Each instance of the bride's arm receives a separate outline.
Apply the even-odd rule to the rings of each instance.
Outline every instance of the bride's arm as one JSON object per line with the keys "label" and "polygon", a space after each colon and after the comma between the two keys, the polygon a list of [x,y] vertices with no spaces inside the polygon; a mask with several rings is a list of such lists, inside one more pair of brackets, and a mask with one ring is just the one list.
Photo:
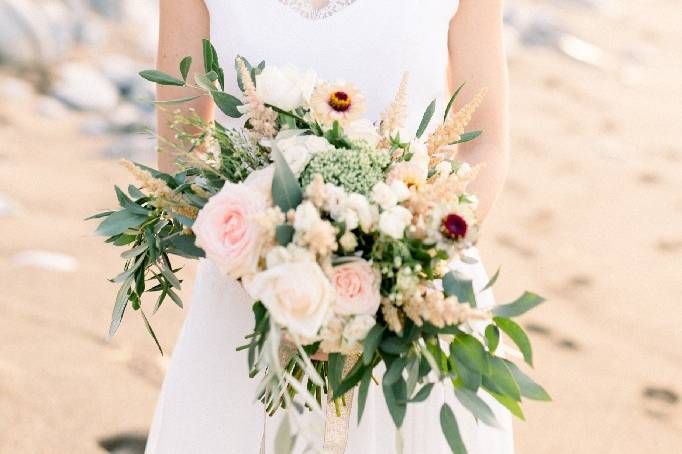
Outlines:
{"label": "bride's arm", "polygon": [[472,164],[484,164],[481,172],[470,188],[480,199],[479,215],[481,220],[485,218],[502,188],[508,167],[508,151],[509,147],[508,126],[508,79],[503,40],[503,0],[460,0],[459,11],[450,23],[449,41],[450,67],[449,75],[451,90],[463,82],[467,82],[458,103],[460,106],[482,88],[487,87],[489,91],[483,103],[472,120],[469,130],[484,130],[484,134],[474,141],[460,145],[459,158]]}
{"label": "bride's arm", "polygon": [[[203,68],[202,39],[209,37],[209,15],[203,0],[160,0],[159,44],[157,59],[157,68],[177,77],[179,73],[179,62],[186,56],[191,56],[193,60],[192,68],[187,80],[193,81],[195,71],[202,72]],[[157,109],[157,129],[159,136],[167,140],[173,140],[173,133],[168,126],[173,112],[178,106],[167,106]],[[159,85],[157,91],[157,99],[162,100],[176,99],[195,95],[196,91],[188,88]],[[213,104],[208,96],[180,106],[184,110],[193,107],[199,115],[208,120],[212,119],[213,113]],[[174,167],[174,157],[160,141],[162,151],[158,156],[158,164],[160,171],[172,171]]]}

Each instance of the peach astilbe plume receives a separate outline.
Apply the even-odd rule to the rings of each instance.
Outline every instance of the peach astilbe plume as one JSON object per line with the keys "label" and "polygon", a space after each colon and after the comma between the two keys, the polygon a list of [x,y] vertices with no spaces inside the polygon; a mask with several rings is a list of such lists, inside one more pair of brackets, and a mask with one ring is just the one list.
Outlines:
{"label": "peach astilbe plume", "polygon": [[143,189],[147,190],[155,199],[152,203],[159,208],[168,208],[180,215],[193,219],[197,218],[198,209],[188,204],[182,196],[176,193],[162,180],[154,177],[148,172],[137,166],[129,160],[123,159],[119,163],[128,170],[138,182]]}
{"label": "peach astilbe plume", "polygon": [[407,91],[409,79],[409,72],[405,72],[402,77],[399,88],[395,98],[381,117],[380,131],[381,137],[387,137],[396,130],[404,127],[407,114]]}
{"label": "peach astilbe plume", "polygon": [[270,108],[266,106],[257,94],[255,86],[243,58],[239,57],[237,60],[237,65],[244,89],[244,93],[247,103],[250,124],[253,126],[252,132],[257,140],[264,138],[273,138],[276,134],[275,122],[277,118],[277,113]]}
{"label": "peach astilbe plume", "polygon": [[439,156],[438,154],[443,147],[458,141],[469,123],[474,113],[481,104],[487,92],[487,88],[482,88],[472,100],[456,113],[450,112],[444,123],[429,136],[427,144],[429,154],[432,158],[431,165],[435,165],[444,159],[448,159],[453,157],[450,153],[445,156]]}

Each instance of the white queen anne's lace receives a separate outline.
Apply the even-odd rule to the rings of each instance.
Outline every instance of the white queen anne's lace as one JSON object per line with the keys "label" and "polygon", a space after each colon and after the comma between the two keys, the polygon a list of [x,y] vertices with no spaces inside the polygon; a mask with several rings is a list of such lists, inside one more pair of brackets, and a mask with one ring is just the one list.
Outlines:
{"label": "white queen anne's lace", "polygon": [[313,20],[323,19],[331,16],[337,13],[346,7],[354,3],[357,0],[279,0],[280,3],[291,7],[304,17]]}

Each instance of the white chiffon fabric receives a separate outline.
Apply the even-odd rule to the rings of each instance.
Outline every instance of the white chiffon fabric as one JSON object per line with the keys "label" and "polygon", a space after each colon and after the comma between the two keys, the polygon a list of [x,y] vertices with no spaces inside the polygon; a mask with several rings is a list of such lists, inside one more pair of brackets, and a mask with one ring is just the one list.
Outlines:
{"label": "white chiffon fabric", "polygon": [[[311,16],[294,7],[298,2],[281,2],[277,0],[205,0],[211,16],[211,38],[226,69],[226,91],[237,93],[236,79],[229,70],[236,55],[243,55],[252,62],[266,60],[268,64],[292,63],[303,68],[314,68],[324,79],[353,81],[366,96],[370,118],[376,118],[394,96],[403,71],[411,73],[409,125],[417,126],[423,110],[433,98],[439,99],[442,108],[446,94],[447,34],[449,22],[457,10],[457,0],[339,0],[343,7],[335,7],[332,0],[326,8],[334,8],[333,14]],[[245,352],[234,351],[253,326],[252,302],[237,282],[222,275],[211,261],[203,260],[199,264],[192,304],[174,350],[157,406],[145,454],[274,454],[274,438],[281,416],[267,417],[260,403],[255,402],[256,379],[249,379]],[[450,450],[441,433],[438,413],[444,401],[449,402],[455,411],[462,435],[470,454],[513,454],[511,419],[509,413],[494,400],[484,397],[496,414],[501,428],[496,429],[477,422],[445,388],[436,388],[424,403],[409,406],[402,432],[403,454],[448,454]],[[396,454],[396,432],[379,386],[371,385],[362,424],[358,425],[354,404],[346,454]],[[489,280],[481,263],[472,265],[459,262],[453,266],[472,277],[476,289],[482,289]],[[479,294],[479,304],[487,308],[494,304],[492,292],[487,290]],[[478,252],[472,248],[466,255],[478,259]]]}

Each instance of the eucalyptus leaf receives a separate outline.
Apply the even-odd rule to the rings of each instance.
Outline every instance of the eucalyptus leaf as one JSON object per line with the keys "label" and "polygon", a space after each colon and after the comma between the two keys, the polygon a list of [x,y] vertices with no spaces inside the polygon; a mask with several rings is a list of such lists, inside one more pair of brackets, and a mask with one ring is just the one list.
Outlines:
{"label": "eucalyptus leaf", "polygon": [[180,65],[180,70],[182,77],[183,80],[186,81],[192,62],[192,57],[190,56],[186,56],[181,60]]}
{"label": "eucalyptus leaf", "polygon": [[208,92],[212,92],[215,91],[216,85],[204,74],[196,73],[194,76],[195,82],[199,87]]}
{"label": "eucalyptus leaf", "polygon": [[174,303],[181,308],[183,308],[183,304],[182,301],[178,295],[171,288],[167,288],[167,293],[168,295]]}
{"label": "eucalyptus leaf", "polygon": [[135,247],[129,250],[124,252],[121,254],[121,258],[126,259],[126,260],[135,258],[146,251],[147,249],[147,244],[142,244],[140,245]]}
{"label": "eucalyptus leaf", "polygon": [[551,401],[551,398],[542,386],[538,384],[529,377],[523,372],[520,369],[517,365],[509,361],[505,360],[504,361],[506,365],[512,374],[521,391],[521,395],[533,400],[544,401]]}
{"label": "eucalyptus leaf", "polygon": [[517,346],[523,355],[524,359],[529,365],[533,366],[533,358],[531,342],[521,326],[512,320],[507,318],[499,317],[495,317],[493,320],[497,325]]}
{"label": "eucalyptus leaf", "polygon": [[166,73],[156,70],[145,70],[138,73],[141,77],[149,81],[162,85],[183,86],[185,85],[185,81],[176,78]]}
{"label": "eucalyptus leaf", "polygon": [[213,47],[209,40],[203,38],[202,43],[203,59],[204,65],[204,69],[207,73],[212,70],[214,61],[213,60]]}
{"label": "eucalyptus leaf", "polygon": [[429,105],[426,110],[424,114],[416,134],[416,137],[419,138],[423,135],[427,128],[435,112],[436,100],[433,100]]}
{"label": "eucalyptus leaf", "polygon": [[211,93],[214,101],[218,107],[223,113],[232,118],[240,118],[243,114],[239,111],[238,107],[243,105],[242,101],[235,97],[227,93],[220,91],[213,90]]}
{"label": "eucalyptus leaf", "polygon": [[473,336],[466,334],[459,334],[453,341],[450,346],[451,355],[470,369],[484,375],[490,372],[490,365],[487,352],[481,343]]}
{"label": "eucalyptus leaf", "polygon": [[96,234],[106,236],[116,235],[122,233],[131,228],[140,226],[142,224],[146,221],[147,217],[146,215],[137,214],[125,209],[124,209],[111,214],[100,223],[96,230]]}
{"label": "eucalyptus leaf", "polygon": [[525,292],[522,296],[513,302],[508,304],[498,306],[493,309],[493,315],[507,318],[520,316],[544,302],[544,298],[529,292]]}
{"label": "eucalyptus leaf", "polygon": [[174,99],[166,100],[156,100],[152,101],[153,104],[158,105],[175,105],[187,103],[197,99],[201,97],[201,95],[194,95],[196,96],[192,96]]}
{"label": "eucalyptus leaf", "polygon": [[506,408],[510,411],[511,414],[522,420],[526,420],[519,402],[512,399],[510,397],[493,392],[488,391],[490,395],[494,398]]}
{"label": "eucalyptus leaf", "polygon": [[357,411],[358,417],[358,424],[359,426],[363,415],[367,400],[369,387],[372,377],[372,369],[366,368],[364,373],[359,386],[358,391],[358,407]]}
{"label": "eucalyptus leaf", "polygon": [[417,403],[425,401],[429,396],[435,385],[434,383],[427,383],[420,388],[418,392],[414,395],[415,396],[408,401],[411,403]]}
{"label": "eucalyptus leaf", "polygon": [[481,292],[485,291],[493,287],[497,281],[500,275],[501,269],[499,267],[495,274],[491,277],[486,285],[481,290]]}
{"label": "eucalyptus leaf", "polygon": [[385,329],[383,325],[376,323],[370,330],[366,336],[363,342],[363,351],[362,360],[365,365],[369,365],[374,357],[376,351],[378,347]]}
{"label": "eucalyptus leaf", "polygon": [[487,375],[483,375],[483,386],[494,392],[511,398],[516,401],[521,401],[521,395],[519,387],[514,378],[510,370],[503,359],[492,356],[490,358],[491,372]]}
{"label": "eucalyptus leaf", "polygon": [[454,391],[455,395],[462,405],[470,411],[474,416],[474,417],[490,427],[499,428],[499,424],[492,410],[484,400],[475,393],[465,388],[455,388]]}
{"label": "eucalyptus leaf", "polygon": [[402,373],[405,367],[405,358],[400,357],[392,362],[390,366],[385,373],[382,381],[384,385],[392,385],[398,381],[402,377]]}
{"label": "eucalyptus leaf", "polygon": [[337,353],[333,353],[328,355],[328,378],[331,389],[335,392],[341,382],[342,378],[343,370],[345,364],[346,358],[344,355]]}
{"label": "eucalyptus leaf", "polygon": [[464,143],[471,141],[472,141],[482,135],[483,131],[481,130],[476,130],[478,131],[474,131],[461,134],[459,139],[458,140],[451,143],[450,144],[450,145],[454,145]]}
{"label": "eucalyptus leaf", "polygon": [[440,422],[443,433],[453,454],[467,454],[467,450],[463,442],[455,416],[449,405],[446,403],[441,407],[440,414]]}
{"label": "eucalyptus leaf", "polygon": [[294,209],[302,202],[303,194],[300,185],[280,151],[275,148],[271,152],[275,165],[275,170],[272,185],[272,198],[274,203],[285,213],[292,209]]}
{"label": "eucalyptus leaf", "polygon": [[131,274],[125,280],[120,287],[115,300],[115,303],[112,314],[112,318],[109,331],[109,336],[113,337],[120,326],[125,310],[129,300],[128,293],[135,277]]}
{"label": "eucalyptus leaf", "polygon": [[468,302],[473,307],[477,307],[476,297],[473,286],[473,281],[458,271],[451,271],[444,276],[442,281],[444,290],[447,296],[456,296],[460,302]]}
{"label": "eucalyptus leaf", "polygon": [[450,99],[445,110],[443,120],[444,121],[446,120],[451,109],[456,99],[465,85],[467,83],[462,83],[456,90]]}
{"label": "eucalyptus leaf", "polygon": [[159,341],[155,333],[150,324],[148,319],[143,310],[140,311],[140,312],[142,316],[145,326],[149,333],[152,337],[155,342],[158,349],[161,355],[163,356],[164,354],[163,350]]}
{"label": "eucalyptus leaf", "polygon": [[486,327],[485,331],[485,335],[488,347],[488,349],[491,353],[495,353],[496,350],[499,345],[500,339],[500,332],[498,327],[491,324]]}
{"label": "eucalyptus leaf", "polygon": [[402,378],[392,385],[382,384],[384,395],[389,412],[397,428],[400,428],[403,424],[407,408],[406,383]]}

